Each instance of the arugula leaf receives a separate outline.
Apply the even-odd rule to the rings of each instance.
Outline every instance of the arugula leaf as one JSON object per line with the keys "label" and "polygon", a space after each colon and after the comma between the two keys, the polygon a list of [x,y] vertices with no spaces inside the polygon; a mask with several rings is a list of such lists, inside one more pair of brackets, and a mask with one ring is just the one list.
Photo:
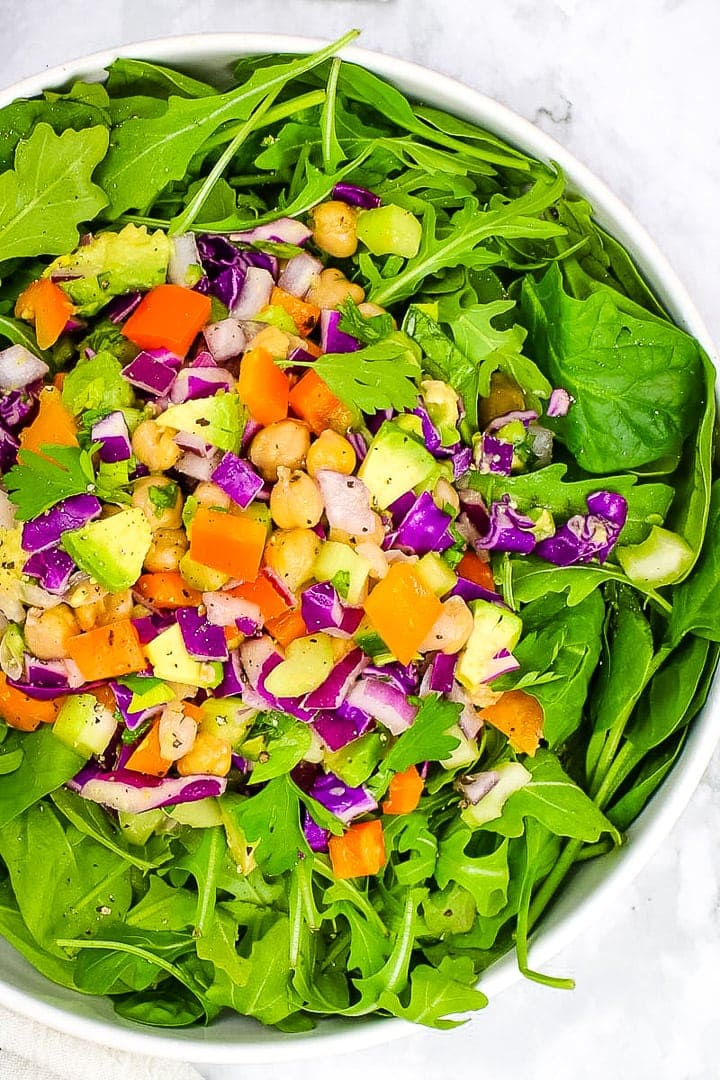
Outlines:
{"label": "arugula leaf", "polygon": [[463,353],[443,331],[435,319],[419,305],[410,304],[402,328],[422,349],[424,356],[423,368],[434,378],[448,382],[461,396],[466,412],[465,428],[470,435],[478,429],[478,399],[480,391],[480,372],[478,366]]}
{"label": "arugula leaf", "polygon": [[697,420],[697,396],[695,390],[701,378],[701,359],[698,344],[676,326],[651,317],[638,318],[622,311],[611,289],[600,288],[584,301],[576,300],[565,293],[559,268],[554,264],[538,283],[525,276],[521,293],[521,307],[528,326],[532,353],[554,386],[563,386],[575,400],[566,417],[558,418],[552,426],[584,470],[597,474],[632,469],[679,452]]}
{"label": "arugula leaf", "polygon": [[[57,503],[71,496],[94,491],[94,474],[88,452],[74,447],[42,446],[43,454],[21,449],[18,458],[19,464],[13,466],[5,476],[5,485],[17,510],[16,516],[21,522],[35,518]],[[51,459],[44,454],[53,455]]]}
{"label": "arugula leaf", "polygon": [[378,1004],[400,1018],[440,1030],[450,1030],[466,1021],[447,1018],[451,1016],[477,1010],[486,1007],[488,998],[474,986],[476,978],[473,964],[469,957],[454,957],[446,956],[437,968],[421,963],[410,972],[410,994],[407,1004],[403,1005],[397,996],[384,991],[380,995]]}
{"label": "arugula leaf", "polygon": [[108,202],[101,188],[91,182],[91,177],[94,169],[103,158],[108,146],[108,130],[102,126],[91,127],[79,132],[68,130],[58,137],[48,123],[39,123],[28,138],[18,144],[15,155],[15,168],[0,175],[0,265],[13,258],[46,254],[60,254],[75,247],[78,241],[78,224],[92,220]]}
{"label": "arugula leaf", "polygon": [[449,756],[459,743],[456,737],[448,733],[448,729],[457,723],[462,706],[446,699],[437,694],[430,694],[423,698],[412,725],[398,737],[397,741],[385,758],[384,767],[392,772],[403,772],[411,766],[427,760],[440,761]]}
{"label": "arugula leaf", "polygon": [[478,913],[483,917],[496,916],[506,904],[509,881],[508,854],[508,839],[503,840],[494,851],[482,856],[472,856],[465,851],[474,835],[473,831],[464,825],[456,825],[447,838],[440,842],[435,877],[441,889],[453,882],[460,884],[473,896]]}

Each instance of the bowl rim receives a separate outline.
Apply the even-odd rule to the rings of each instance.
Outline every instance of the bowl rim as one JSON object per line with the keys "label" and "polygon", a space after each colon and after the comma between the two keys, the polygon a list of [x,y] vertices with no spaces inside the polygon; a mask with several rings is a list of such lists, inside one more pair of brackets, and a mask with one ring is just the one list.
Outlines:
{"label": "bowl rim", "polygon": [[[445,109],[472,119],[538,158],[558,164],[574,187],[588,197],[598,218],[605,220],[633,257],[678,324],[696,337],[718,367],[718,356],[709,333],[688,292],[651,236],[610,188],[556,140],[506,106],[455,79],[413,62],[351,45],[338,54],[399,85],[405,94],[423,97]],[[201,1038],[202,1032],[168,1029],[168,1034],[83,1015],[6,982],[0,974],[4,1005],[29,1019],[38,1020],[59,1031],[109,1047],[169,1059],[217,1064],[252,1064],[294,1061],[369,1048],[414,1033],[418,1028],[402,1020],[371,1018],[351,1026],[333,1021],[335,1029],[290,1035],[263,1028],[257,1039]],[[577,903],[565,893],[532,940],[534,965],[545,964],[595,919],[624,890],[652,856],[679,817],[701,779],[720,736],[720,688],[716,679],[706,706],[694,722],[681,756],[663,785],[663,799],[653,800],[627,832],[629,842],[597,862],[603,872],[592,875],[592,863],[583,867],[584,878],[597,877],[589,893]],[[77,57],[0,90],[0,106],[67,83],[70,79],[97,77],[117,57],[132,57],[180,67],[267,53],[304,53],[324,46],[328,40],[309,36],[267,33],[231,32],[188,34],[142,40]],[[491,998],[521,979],[511,953],[498,960],[481,979],[481,987]]]}

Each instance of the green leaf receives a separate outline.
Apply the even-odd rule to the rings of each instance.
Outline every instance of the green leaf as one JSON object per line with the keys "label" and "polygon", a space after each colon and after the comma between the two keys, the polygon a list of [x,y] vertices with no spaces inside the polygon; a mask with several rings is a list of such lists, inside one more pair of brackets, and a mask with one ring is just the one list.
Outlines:
{"label": "green leaf", "polygon": [[496,849],[485,855],[474,857],[465,851],[473,836],[473,831],[463,825],[457,825],[447,839],[440,841],[435,876],[438,885],[442,888],[453,882],[463,886],[474,898],[478,914],[482,917],[496,916],[506,904],[509,881],[508,854],[508,839],[504,840]]}
{"label": "green leaf", "polygon": [[105,192],[91,181],[92,172],[105,155],[108,145],[108,129],[98,126],[78,132],[68,130],[58,137],[47,123],[39,123],[28,138],[18,144],[15,155],[15,168],[0,174],[0,264],[12,258],[61,253],[75,247],[78,240],[78,224],[92,220],[107,203]]}
{"label": "green leaf", "polygon": [[258,863],[268,874],[279,874],[296,864],[300,853],[308,853],[309,849],[300,824],[299,801],[294,785],[286,774],[273,779],[261,790],[233,808],[231,812],[242,830],[249,844],[257,844],[255,854]]}
{"label": "green leaf", "polygon": [[364,345],[371,345],[381,341],[391,336],[394,329],[392,317],[388,314],[366,316],[361,313],[352,298],[348,297],[341,307],[341,318],[338,325],[341,331],[354,337]]}
{"label": "green leaf", "polygon": [[713,483],[707,527],[701,553],[693,574],[673,591],[673,608],[668,633],[670,644],[675,645],[688,633],[693,633],[713,641],[720,641],[720,606],[717,601],[717,592],[720,581],[720,480]]}
{"label": "green leaf", "polygon": [[397,741],[387,755],[384,764],[385,769],[395,772],[403,772],[411,766],[427,760],[440,761],[449,756],[458,744],[457,738],[447,733],[458,721],[462,706],[446,699],[437,694],[428,694],[422,701],[412,725],[398,737]]}
{"label": "green leaf", "polygon": [[290,772],[305,756],[310,748],[312,741],[311,731],[307,724],[295,721],[280,728],[276,738],[269,740],[260,761],[254,766],[249,781],[253,786]]}
{"label": "green leaf", "polygon": [[553,385],[565,388],[575,400],[566,417],[557,419],[554,429],[585,471],[597,473],[629,470],[679,452],[685,439],[693,429],[697,418],[696,387],[702,378],[699,345],[676,326],[649,316],[641,319],[622,311],[611,289],[599,289],[584,301],[575,300],[564,292],[560,270],[555,264],[537,284],[526,275],[521,292],[522,310],[528,326],[532,354]]}
{"label": "green leaf", "polygon": [[38,731],[30,733],[12,732],[2,745],[6,753],[22,748],[23,756],[21,764],[10,775],[4,776],[0,785],[0,827],[8,824],[48,793],[54,791],[75,775],[84,765],[86,758],[67,747],[56,738],[49,726],[42,726]]}
{"label": "green leaf", "polygon": [[18,909],[9,881],[5,881],[0,884],[0,934],[15,949],[39,972],[57,984],[76,989],[74,974],[75,961],[53,955],[37,944]]}
{"label": "green leaf", "polygon": [[571,607],[580,603],[595,590],[609,582],[616,582],[630,586],[650,597],[659,608],[668,613],[671,609],[670,604],[651,589],[632,583],[619,568],[607,563],[602,565],[594,563],[564,567],[559,567],[532,556],[510,560],[513,596],[516,602],[525,603],[541,598],[549,593],[567,593],[566,603]]}
{"label": "green leaf", "polygon": [[381,993],[378,1004],[395,1015],[409,1021],[441,1030],[449,1030],[464,1022],[450,1017],[484,1008],[488,1003],[485,995],[474,987],[475,978],[473,964],[469,957],[444,957],[438,969],[422,963],[410,972],[410,996],[406,1005],[401,1004],[396,995]]}
{"label": "green leaf", "polygon": [[287,916],[278,916],[264,935],[253,942],[249,955],[243,966],[243,971],[247,971],[247,979],[241,984],[235,981],[223,967],[216,968],[215,978],[207,992],[208,998],[218,1005],[228,1005],[243,1015],[252,1016],[266,1024],[276,1023],[293,1011],[289,995],[291,973],[289,963],[289,921]]}
{"label": "green leaf", "polygon": [[21,450],[18,456],[18,463],[5,476],[5,484],[11,499],[17,508],[17,520],[26,521],[35,518],[59,502],[72,496],[94,491],[94,477],[88,453],[77,448],[49,446],[43,445],[41,454],[28,450]]}
{"label": "green leaf", "polygon": [[145,871],[152,869],[166,860],[167,856],[156,860],[142,859],[131,846],[124,843],[121,835],[116,832],[112,824],[112,820],[104,809],[64,788],[59,788],[51,796],[55,806],[65,818],[81,832],[139,869]]}
{"label": "green leaf", "polygon": [[122,375],[122,364],[108,351],[99,351],[95,356],[79,363],[68,372],[63,383],[62,398],[64,404],[75,417],[86,411],[103,409],[106,413],[133,405],[134,397],[132,388]]}
{"label": "green leaf", "polygon": [[401,410],[414,408],[418,400],[417,380],[422,372],[411,343],[404,335],[398,333],[354,353],[324,354],[308,365],[323,379],[333,393],[351,409],[358,409],[370,414],[390,408]]}

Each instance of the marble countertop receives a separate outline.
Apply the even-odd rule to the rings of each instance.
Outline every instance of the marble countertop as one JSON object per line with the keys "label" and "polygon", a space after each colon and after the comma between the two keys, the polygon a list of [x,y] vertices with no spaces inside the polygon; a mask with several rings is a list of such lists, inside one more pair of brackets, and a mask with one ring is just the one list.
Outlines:
{"label": "marble countertop", "polygon": [[[688,288],[716,341],[720,341],[718,254],[720,250],[720,139],[715,115],[720,87],[716,47],[720,36],[720,5],[714,0],[422,0],[204,0],[149,3],[145,0],[66,0],[59,6],[40,0],[0,1],[0,83],[8,84],[68,58],[133,40],[191,32],[274,31],[332,37],[355,25],[363,29],[361,45],[431,66],[493,96],[548,131],[610,185],[649,230]],[[720,757],[716,755],[693,799],[667,841],[630,888],[610,906],[603,921],[557,956],[552,970],[577,979],[574,993],[548,990],[530,983],[512,988],[469,1024],[450,1033],[420,1031],[387,1047],[295,1066],[207,1067],[201,1071],[211,1080],[301,1078],[310,1068],[317,1080],[343,1075],[348,1080],[377,1076],[438,1078],[470,1068],[482,1079],[600,1080],[612,1075],[655,1080],[706,1080],[716,1075],[717,990],[720,986],[720,858],[716,839],[720,831]]]}

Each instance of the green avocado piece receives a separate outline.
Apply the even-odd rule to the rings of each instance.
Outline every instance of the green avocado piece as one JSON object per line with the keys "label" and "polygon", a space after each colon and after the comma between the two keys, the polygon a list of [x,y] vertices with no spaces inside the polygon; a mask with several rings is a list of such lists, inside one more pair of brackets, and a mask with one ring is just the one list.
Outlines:
{"label": "green avocado piece", "polygon": [[379,508],[385,509],[402,495],[424,482],[437,466],[435,460],[422,443],[395,421],[385,421],[375,436],[357,473],[366,485]]}
{"label": "green avocado piece", "polygon": [[171,245],[167,236],[161,229],[149,234],[147,227],[128,224],[118,232],[105,232],[94,236],[92,240],[69,254],[60,256],[45,270],[45,276],[72,274],[81,275],[61,282],[61,286],[81,315],[95,315],[112,297],[137,290],[147,290],[166,281]]}
{"label": "green avocado piece", "polygon": [[62,538],[62,545],[79,567],[110,592],[120,592],[132,586],[141,574],[143,563],[152,542],[152,530],[142,509],[130,508],[110,517],[90,522],[81,528],[65,533]]}
{"label": "green avocado piece", "polygon": [[479,688],[487,676],[489,664],[494,656],[503,649],[510,651],[517,645],[522,633],[522,621],[519,616],[495,603],[483,600],[475,600],[469,604],[473,614],[473,628],[469,639],[458,660],[455,675],[458,681],[471,692]]}
{"label": "green avocado piece", "polygon": [[171,406],[156,418],[158,426],[170,428],[200,437],[207,443],[227,451],[238,452],[240,444],[240,437],[245,418],[244,409],[237,394],[233,392],[220,392],[211,397],[192,400]]}

